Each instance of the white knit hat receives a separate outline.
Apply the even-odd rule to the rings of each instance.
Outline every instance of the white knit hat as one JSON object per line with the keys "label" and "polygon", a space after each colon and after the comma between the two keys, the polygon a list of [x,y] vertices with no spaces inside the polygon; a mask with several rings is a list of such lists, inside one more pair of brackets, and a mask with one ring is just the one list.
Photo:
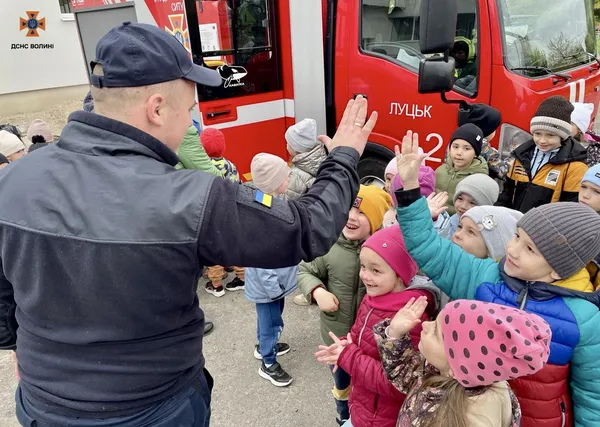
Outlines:
{"label": "white knit hat", "polygon": [[585,134],[589,128],[591,121],[591,117],[593,113],[594,109],[594,105],[591,103],[585,103],[573,102],[574,110],[571,114],[571,122],[576,125],[581,132]]}
{"label": "white knit hat", "polygon": [[0,130],[0,153],[7,157],[16,153],[26,148],[22,141],[15,135],[9,132],[4,130]]}
{"label": "white knit hat", "polygon": [[286,162],[281,157],[266,153],[259,153],[252,159],[251,166],[251,173],[253,182],[259,190],[266,194],[273,194],[289,176],[291,172],[291,170]]}
{"label": "white knit hat", "polygon": [[469,209],[462,217],[467,217],[474,221],[477,225],[488,250],[489,257],[499,260],[505,256],[506,248],[507,244],[515,234],[517,230],[517,222],[524,216],[521,212],[503,207],[489,206],[479,206]]}
{"label": "white knit hat", "polygon": [[314,148],[319,142],[317,139],[317,125],[315,119],[305,119],[287,129],[285,136],[286,141],[295,152],[299,154],[308,152]]}

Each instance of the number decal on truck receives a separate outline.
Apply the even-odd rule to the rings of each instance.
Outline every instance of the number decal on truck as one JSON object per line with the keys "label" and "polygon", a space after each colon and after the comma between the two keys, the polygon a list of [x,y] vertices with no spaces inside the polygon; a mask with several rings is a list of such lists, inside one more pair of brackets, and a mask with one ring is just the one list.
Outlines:
{"label": "number decal on truck", "polygon": [[442,159],[433,157],[431,156],[442,148],[443,144],[443,140],[442,136],[437,133],[432,133],[428,135],[427,134],[426,141],[428,142],[433,139],[437,139],[437,145],[430,151],[427,154],[428,157],[425,159],[427,160],[438,163],[442,163]]}

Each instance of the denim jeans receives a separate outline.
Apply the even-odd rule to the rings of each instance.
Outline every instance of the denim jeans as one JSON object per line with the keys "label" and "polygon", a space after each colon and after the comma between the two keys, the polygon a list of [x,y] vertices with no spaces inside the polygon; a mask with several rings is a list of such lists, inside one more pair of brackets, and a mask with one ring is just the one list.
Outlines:
{"label": "denim jeans", "polygon": [[44,410],[37,407],[25,398],[19,386],[16,392],[16,415],[20,424],[25,427],[139,427],[143,426],[162,427],[209,427],[210,419],[210,405],[213,380],[208,371],[204,370],[204,374],[190,387],[181,391],[174,396],[164,401],[158,403],[136,414],[128,416],[102,419],[69,417]]}
{"label": "denim jeans", "polygon": [[350,417],[348,402],[348,398],[350,391],[351,376],[345,371],[338,367],[335,373],[332,372],[334,383],[333,393],[335,400],[337,412],[340,420],[348,420]]}
{"label": "denim jeans", "polygon": [[257,319],[257,339],[259,343],[260,351],[262,357],[265,364],[270,365],[276,362],[277,349],[277,345],[284,326],[282,315],[284,308],[285,298],[268,303],[256,303]]}

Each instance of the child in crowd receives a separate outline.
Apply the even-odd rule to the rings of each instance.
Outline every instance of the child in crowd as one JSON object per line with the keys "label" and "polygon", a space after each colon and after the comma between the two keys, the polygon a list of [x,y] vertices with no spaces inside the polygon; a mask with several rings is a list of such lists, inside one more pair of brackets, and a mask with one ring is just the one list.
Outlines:
{"label": "child in crowd", "polygon": [[597,331],[600,320],[600,291],[594,291],[586,266],[600,253],[600,216],[589,207],[579,203],[563,202],[548,204],[530,210],[517,222],[517,231],[506,247],[506,257],[498,263],[492,258],[480,259],[465,252],[459,247],[439,237],[433,228],[425,199],[420,197],[417,178],[421,157],[417,155],[418,136],[409,132],[403,142],[403,154],[399,157],[399,170],[405,183],[404,191],[397,192],[399,204],[398,219],[409,252],[418,265],[440,289],[454,299],[469,298],[518,308],[537,314],[550,324],[553,333],[549,364],[534,376],[512,381],[511,385],[521,404],[523,413],[522,427],[529,427],[543,424],[551,427],[570,425],[583,426],[600,425],[600,360],[597,356],[600,352],[600,335]]}
{"label": "child in crowd", "polygon": [[4,155],[8,160],[9,162],[13,162],[19,159],[25,155],[25,151],[26,147],[19,137],[12,133],[5,130],[0,130],[0,154]]}
{"label": "child in crowd", "polygon": [[[600,164],[591,167],[583,177],[579,194],[579,202],[591,208],[596,212],[600,214]],[[599,290],[600,288],[600,253],[590,262],[587,267],[594,289]]]}
{"label": "child in crowd", "polygon": [[[367,186],[361,185],[358,194],[349,214],[349,219],[338,240],[327,254],[309,263],[304,262],[299,265],[298,285],[308,301],[316,301],[321,311],[320,320],[320,330],[323,343],[330,346],[333,342],[328,332],[332,332],[337,336],[344,336],[349,333],[356,318],[357,311],[365,291],[365,287],[360,280],[360,263],[359,256],[360,248],[364,241],[381,227],[384,214],[389,208],[391,202],[389,194],[376,186]],[[350,375],[341,369],[333,372],[334,380],[333,394],[335,398],[339,420],[349,419],[348,398],[350,391]]]}
{"label": "child in crowd", "polygon": [[[451,216],[446,212],[439,214],[434,224],[434,226],[440,236],[446,238],[450,239],[458,228],[460,217],[467,211],[473,207],[478,206],[489,206],[494,205],[498,199],[500,190],[495,180],[484,174],[475,174],[467,177],[458,183],[454,196],[454,202],[455,214]],[[432,200],[427,200],[433,215],[438,212]],[[444,198],[439,198],[435,200],[442,202]],[[423,194],[424,198],[429,196]]]}
{"label": "child in crowd", "polygon": [[480,156],[483,142],[483,133],[478,127],[469,123],[458,128],[453,134],[450,142],[449,153],[445,163],[436,169],[436,193],[444,192],[448,193],[449,199],[447,203],[448,212],[451,216],[456,212],[452,202],[454,198],[456,187],[460,181],[470,175],[478,173],[488,174],[488,166],[484,158]]}
{"label": "child in crowd", "polygon": [[213,164],[221,173],[223,178],[228,179],[234,182],[241,183],[241,180],[237,169],[235,165],[224,157],[226,149],[226,143],[224,134],[219,129],[208,127],[203,129],[200,135],[201,142],[208,156],[210,157]]}
{"label": "child in crowd", "polygon": [[320,165],[325,159],[327,155],[324,145],[317,140],[317,125],[315,119],[305,119],[287,129],[285,136],[288,152],[292,158],[292,163],[290,179],[290,183],[286,195],[291,200],[297,200],[301,196],[311,187],[315,180]]}
{"label": "child in crowd", "polygon": [[[391,195],[392,204],[384,217],[383,228],[389,228],[387,227],[397,226],[396,214],[397,202],[394,193],[395,189],[402,188],[403,186],[401,179],[397,173],[397,166],[395,169],[396,172],[388,186],[386,173],[386,189]],[[421,164],[419,171],[419,183],[423,192],[422,194],[429,199],[430,195],[434,195],[435,185],[435,171],[431,168]],[[396,163],[395,158],[394,161]]]}
{"label": "child in crowd", "polygon": [[44,147],[53,142],[53,136],[49,126],[45,122],[40,119],[35,119],[31,123],[27,132],[27,137],[32,144],[28,149],[28,153],[30,153],[37,149]]}
{"label": "child in crowd", "polygon": [[[398,226],[377,231],[363,245],[360,254],[360,277],[366,288],[366,294],[359,308],[357,316],[348,338],[348,342],[341,353],[336,353],[338,339],[333,333],[334,344],[329,347],[320,345],[320,351],[316,353],[318,361],[338,366],[350,375],[352,383],[349,401],[351,409],[351,424],[355,427],[395,427],[398,413],[406,396],[396,390],[386,377],[382,367],[373,332],[373,327],[382,320],[392,317],[412,299],[423,297],[428,301],[431,312],[421,314],[421,321],[429,320],[436,309],[438,289],[432,286],[424,289],[414,286],[413,280],[417,271],[417,267],[405,248],[401,232]],[[411,332],[411,339],[414,349],[418,348],[421,329],[418,325]]]}
{"label": "child in crowd", "polygon": [[414,350],[409,334],[421,324],[423,314],[427,306],[426,298],[421,297],[417,300],[412,299],[390,320],[385,320],[375,326],[374,331],[385,372],[393,385],[408,396],[398,415],[398,426],[443,427],[521,427],[521,408],[507,381],[534,374],[544,368],[549,357],[552,334],[548,324],[539,316],[514,309],[507,310],[502,306],[466,300],[458,300],[447,304],[435,321],[423,322],[419,351]]}
{"label": "child in crowd", "polygon": [[390,192],[391,184],[393,179],[397,174],[398,173],[397,166],[397,162],[395,158],[392,158],[386,167],[384,173],[385,182],[384,186],[385,192],[386,190],[389,194]]}
{"label": "child in crowd", "polygon": [[[226,146],[225,136],[219,129],[207,127],[203,129],[200,135],[200,139],[206,153],[210,157],[212,164],[220,173],[221,177],[225,178],[237,183],[242,183],[237,169],[235,165],[224,157]],[[225,294],[225,290],[232,291],[236,291],[243,290],[245,285],[245,276],[243,267],[234,267],[234,271],[236,276],[231,282],[224,286],[224,280],[227,276],[224,266],[210,266],[207,268],[209,281],[205,287],[206,291],[216,297],[221,297]]]}
{"label": "child in crowd", "polygon": [[497,204],[526,213],[531,209],[548,203],[562,201],[577,201],[580,183],[587,169],[585,162],[587,158],[586,151],[581,145],[571,137],[571,117],[574,107],[568,100],[560,96],[553,96],[542,102],[531,121],[530,127],[533,139],[517,147],[513,152],[515,159],[504,181],[503,189]]}
{"label": "child in crowd", "polygon": [[[290,386],[292,378],[281,366],[277,361],[277,357],[289,352],[290,348],[288,344],[278,342],[284,326],[282,315],[284,308],[285,297],[294,291],[297,287],[296,281],[298,270],[297,266],[277,269],[246,268],[246,275],[245,298],[256,304],[257,316],[257,335],[258,343],[255,347],[254,354],[257,359],[262,360],[258,373],[263,378],[268,380],[274,385],[280,387]],[[255,155],[251,163],[251,171],[253,179],[258,189],[257,196],[261,198],[261,202],[269,207],[271,198],[283,195],[287,189],[289,183],[290,169],[284,160],[276,156],[265,153]]]}
{"label": "child in crowd", "polygon": [[571,126],[572,124],[571,134],[574,138],[576,140],[584,145],[587,149],[587,157],[586,164],[590,167],[600,163],[600,143],[596,142],[593,138],[587,136],[587,132],[590,126],[594,109],[594,104],[590,103],[579,103],[573,103],[574,109],[571,115]]}
{"label": "child in crowd", "polygon": [[585,136],[590,126],[592,116],[594,109],[594,104],[590,103],[584,103],[574,102],[572,104],[574,108],[571,114],[571,136],[580,143],[587,143]]}
{"label": "child in crowd", "polygon": [[502,120],[500,111],[495,108],[485,104],[470,104],[467,108],[459,110],[459,118],[458,122],[459,126],[469,123],[476,125],[482,130],[484,136],[482,145],[481,156],[488,162],[489,172],[491,177],[499,179],[503,179],[508,171],[512,160],[512,157],[502,159],[500,154],[490,143],[496,135],[498,129]]}

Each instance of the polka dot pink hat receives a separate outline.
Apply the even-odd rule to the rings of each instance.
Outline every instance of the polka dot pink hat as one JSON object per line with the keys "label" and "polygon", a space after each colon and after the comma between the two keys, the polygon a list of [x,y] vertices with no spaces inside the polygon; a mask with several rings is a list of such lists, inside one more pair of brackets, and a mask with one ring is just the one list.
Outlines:
{"label": "polka dot pink hat", "polygon": [[516,309],[495,304],[469,300],[457,300],[447,304],[440,314],[445,351],[454,376],[464,387],[478,387],[533,374],[543,368],[548,360],[551,331],[549,325],[539,316]]}

